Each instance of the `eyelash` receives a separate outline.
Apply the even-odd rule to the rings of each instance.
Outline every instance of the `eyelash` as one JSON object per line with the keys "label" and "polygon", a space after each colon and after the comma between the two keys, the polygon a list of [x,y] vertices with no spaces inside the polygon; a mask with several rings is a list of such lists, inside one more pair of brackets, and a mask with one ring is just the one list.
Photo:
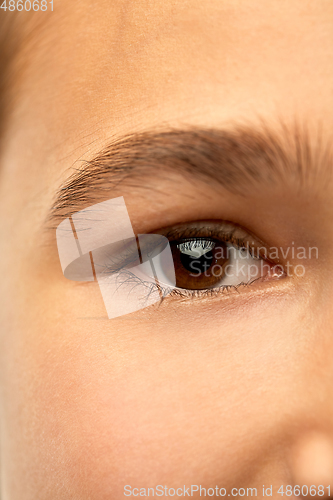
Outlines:
{"label": "eyelash", "polygon": [[[167,294],[170,297],[178,297],[190,299],[198,299],[210,297],[215,297],[220,295],[223,293],[229,293],[232,291],[238,291],[238,289],[244,287],[249,286],[260,278],[256,278],[246,283],[241,283],[238,285],[222,285],[211,289],[197,290],[192,290],[176,288]],[[167,297],[163,295],[161,299],[162,301]]]}
{"label": "eyelash", "polygon": [[[160,283],[155,283],[147,282],[131,273],[129,269],[124,269],[131,261],[131,254],[128,254],[122,266],[116,269],[120,276],[125,277],[127,276],[126,280],[133,281],[133,285],[143,285],[147,287],[147,299],[153,293],[160,293],[161,304],[167,297],[178,299],[198,299],[217,296],[239,290],[239,288],[250,286],[255,282],[264,278],[262,277],[257,278],[234,285],[222,285],[207,289],[195,290],[176,288],[163,287]],[[185,240],[204,238],[215,240],[231,244],[238,249],[246,249],[253,258],[263,258],[266,262],[274,264],[263,257],[260,257],[260,253],[255,257],[251,251],[256,247],[249,245],[249,240],[253,237],[243,229],[230,223],[226,223],[234,228],[230,231],[225,231],[214,228],[193,226],[194,227],[175,228],[168,230],[158,232],[168,239],[170,243],[177,241],[181,242]],[[244,237],[240,238],[235,236],[237,229],[244,233]],[[260,241],[256,241],[256,246],[262,245]],[[193,225],[193,223],[188,224]]]}

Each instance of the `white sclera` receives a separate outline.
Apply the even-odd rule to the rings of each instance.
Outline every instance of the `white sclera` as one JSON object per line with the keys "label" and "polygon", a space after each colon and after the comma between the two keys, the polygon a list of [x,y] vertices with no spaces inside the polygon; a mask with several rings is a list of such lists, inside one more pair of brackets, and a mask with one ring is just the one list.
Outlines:
{"label": "white sclera", "polygon": [[[148,260],[152,261],[155,276],[161,287],[167,294],[175,287],[176,279],[173,259],[169,241],[165,236],[154,234],[148,235],[138,235],[139,243],[143,261]],[[151,243],[153,243],[154,250],[145,252],[146,246],[149,250]]]}
{"label": "white sclera", "polygon": [[[164,236],[148,234],[150,235],[139,235],[138,237],[141,254],[143,262],[132,267],[127,267],[116,273],[107,274],[107,269],[103,268],[101,264],[101,251],[93,252],[93,256],[97,278],[109,319],[117,317],[131,313],[147,307],[161,300],[161,290],[164,296],[168,294],[172,290],[175,285],[175,276],[172,255],[168,240]],[[170,269],[167,278],[163,271],[162,265]],[[163,285],[161,289],[157,285],[159,284]],[[111,261],[113,257],[109,257]]]}
{"label": "white sclera", "polygon": [[123,197],[119,197],[92,206],[74,214],[72,218],[77,238],[74,235],[69,217],[61,222],[56,231],[58,250],[62,269],[66,278],[77,281],[94,281],[91,256],[94,264],[95,272],[109,318],[115,318],[145,308],[161,300],[161,295],[166,296],[175,287],[175,274],[171,250],[167,238],[161,235],[138,235],[141,257],[140,261],[137,243]]}

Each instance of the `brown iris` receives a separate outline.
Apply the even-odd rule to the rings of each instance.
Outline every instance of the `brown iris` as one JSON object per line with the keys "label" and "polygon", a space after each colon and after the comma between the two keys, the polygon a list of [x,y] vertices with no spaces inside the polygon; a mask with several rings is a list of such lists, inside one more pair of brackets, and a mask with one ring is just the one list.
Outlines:
{"label": "brown iris", "polygon": [[174,263],[176,279],[176,287],[195,290],[206,289],[215,286],[223,277],[225,273],[225,267],[229,260],[228,253],[228,248],[225,243],[203,238],[187,239],[180,242],[171,242],[171,247]]}

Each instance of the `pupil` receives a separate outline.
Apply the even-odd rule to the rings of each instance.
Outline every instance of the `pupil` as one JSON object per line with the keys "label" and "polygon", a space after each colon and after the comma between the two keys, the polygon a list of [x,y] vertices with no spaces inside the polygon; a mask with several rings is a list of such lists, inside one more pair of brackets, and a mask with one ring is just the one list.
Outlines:
{"label": "pupil", "polygon": [[191,256],[187,254],[180,252],[180,260],[184,268],[191,273],[197,275],[202,273],[208,270],[212,264],[213,258],[213,253],[211,250],[204,254],[199,257],[195,256]]}

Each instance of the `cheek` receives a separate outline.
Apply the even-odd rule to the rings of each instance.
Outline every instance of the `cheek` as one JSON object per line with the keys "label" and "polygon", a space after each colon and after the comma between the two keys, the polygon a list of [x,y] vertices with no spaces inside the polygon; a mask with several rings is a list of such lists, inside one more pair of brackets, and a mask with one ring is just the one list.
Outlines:
{"label": "cheek", "polygon": [[148,321],[141,316],[130,315],[119,321],[84,320],[76,319],[66,324],[49,313],[37,324],[22,323],[19,335],[13,335],[10,352],[7,405],[11,440],[9,448],[16,475],[19,468],[22,473],[24,488],[36,492],[36,484],[47,495],[58,489],[59,480],[65,492],[73,492],[71,498],[123,498],[124,485],[143,486],[158,484],[211,484],[217,481],[228,487],[244,479],[271,450],[273,436],[283,432],[291,424],[289,414],[297,415],[304,403],[294,395],[302,392],[304,366],[300,362],[300,346],[290,340],[297,335],[298,315],[281,303],[265,303],[248,311],[239,309],[222,315],[216,306],[194,316],[192,306],[186,312],[170,314],[167,308],[161,312],[158,321]]}

